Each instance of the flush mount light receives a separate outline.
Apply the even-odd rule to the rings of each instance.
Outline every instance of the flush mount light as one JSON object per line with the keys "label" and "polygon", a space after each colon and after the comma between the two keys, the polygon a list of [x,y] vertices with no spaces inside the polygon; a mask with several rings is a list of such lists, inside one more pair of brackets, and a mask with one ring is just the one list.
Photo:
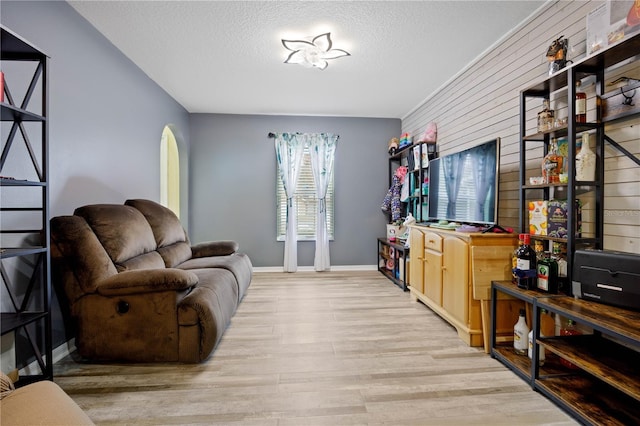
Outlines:
{"label": "flush mount light", "polygon": [[281,39],[285,48],[292,52],[283,63],[298,64],[308,68],[315,67],[324,70],[328,65],[328,60],[351,55],[347,51],[340,49],[332,49],[332,43],[330,33],[326,33],[314,37],[312,41],[300,40],[289,40]]}

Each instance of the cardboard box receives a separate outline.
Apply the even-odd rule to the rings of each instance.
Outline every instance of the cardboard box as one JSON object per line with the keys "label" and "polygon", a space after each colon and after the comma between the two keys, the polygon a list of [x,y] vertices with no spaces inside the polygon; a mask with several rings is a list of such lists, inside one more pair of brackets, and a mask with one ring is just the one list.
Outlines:
{"label": "cardboard box", "polygon": [[609,0],[589,13],[586,18],[586,54],[589,56],[636,33],[640,32],[640,3],[633,0]]}
{"label": "cardboard box", "polygon": [[[547,222],[548,230],[547,235],[551,237],[560,238],[567,238],[568,234],[568,205],[567,200],[550,200],[548,203],[548,211]],[[575,236],[578,237],[581,235],[581,203],[579,200],[575,200],[576,206],[576,225]]]}
{"label": "cardboard box", "polygon": [[547,235],[548,219],[547,220],[548,205],[548,201],[544,200],[538,201],[529,201],[529,233],[532,235]]}

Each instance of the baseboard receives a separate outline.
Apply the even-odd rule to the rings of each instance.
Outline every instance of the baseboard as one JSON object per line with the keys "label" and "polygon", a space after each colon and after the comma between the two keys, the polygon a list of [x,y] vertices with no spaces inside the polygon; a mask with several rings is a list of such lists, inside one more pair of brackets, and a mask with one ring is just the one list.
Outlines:
{"label": "baseboard", "polygon": [[[375,265],[339,265],[335,266],[331,266],[331,271],[375,271],[379,268]],[[282,266],[277,266],[275,267],[253,267],[253,272],[284,272]],[[315,271],[313,266],[298,266],[297,272],[313,272]]]}

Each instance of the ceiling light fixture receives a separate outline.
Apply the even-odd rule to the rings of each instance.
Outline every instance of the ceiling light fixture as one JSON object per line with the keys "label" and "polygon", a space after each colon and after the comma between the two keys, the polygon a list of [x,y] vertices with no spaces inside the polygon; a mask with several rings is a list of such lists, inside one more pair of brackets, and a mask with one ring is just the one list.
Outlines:
{"label": "ceiling light fixture", "polygon": [[304,40],[288,40],[282,39],[282,43],[286,49],[292,52],[283,63],[298,64],[308,68],[315,67],[324,70],[328,65],[327,60],[334,59],[345,56],[350,56],[350,53],[341,49],[332,49],[332,43],[330,33],[326,33],[314,37],[311,42]]}

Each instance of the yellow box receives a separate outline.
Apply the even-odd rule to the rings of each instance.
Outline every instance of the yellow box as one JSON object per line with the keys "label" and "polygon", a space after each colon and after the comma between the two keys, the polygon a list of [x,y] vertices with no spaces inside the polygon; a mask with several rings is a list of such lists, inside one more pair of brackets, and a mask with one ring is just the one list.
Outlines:
{"label": "yellow box", "polygon": [[547,235],[548,205],[548,201],[544,200],[537,201],[529,201],[529,233],[532,235]]}

